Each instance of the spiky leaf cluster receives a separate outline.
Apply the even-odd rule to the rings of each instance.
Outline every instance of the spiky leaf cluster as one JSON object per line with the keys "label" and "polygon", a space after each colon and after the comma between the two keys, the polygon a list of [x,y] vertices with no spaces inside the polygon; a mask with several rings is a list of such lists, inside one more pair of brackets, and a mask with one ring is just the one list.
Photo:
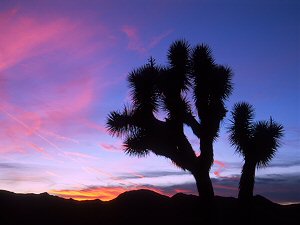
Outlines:
{"label": "spiky leaf cluster", "polygon": [[179,40],[181,41],[176,41],[171,45],[169,50],[168,53],[168,61],[170,66],[169,66],[167,75],[171,75],[172,76],[167,76],[168,81],[172,84],[173,88],[179,91],[186,90],[189,86],[190,83],[188,75],[189,71],[190,61],[190,46],[188,42],[184,40]]}
{"label": "spiky leaf cluster", "polygon": [[275,122],[271,119],[268,121],[260,121],[254,124],[253,138],[252,141],[253,149],[255,152],[255,157],[258,163],[259,168],[260,167],[267,166],[267,165],[275,155],[276,151],[280,145],[280,140],[283,135],[283,126]]}
{"label": "spiky leaf cluster", "polygon": [[266,166],[274,156],[277,150],[280,145],[280,140],[283,135],[283,126],[275,122],[271,117],[269,121],[263,121],[253,122],[254,112],[253,108],[250,104],[246,103],[239,103],[235,104],[233,109],[232,114],[231,126],[229,127],[230,137],[230,141],[233,146],[235,146],[237,152],[238,152],[244,156],[245,160],[250,160],[255,161],[257,166],[260,167]]}
{"label": "spiky leaf cluster", "polygon": [[216,138],[219,130],[219,123],[225,116],[227,111],[225,107],[224,101],[229,97],[232,92],[232,73],[231,68],[216,64],[212,56],[211,49],[206,45],[201,44],[195,47],[193,50],[191,58],[192,65],[191,66],[191,76],[193,87],[194,99],[203,130],[210,136]]}
{"label": "spiky leaf cluster", "polygon": [[132,99],[134,108],[137,110],[156,111],[158,106],[158,99],[159,101],[158,95],[157,82],[159,71],[159,69],[152,64],[148,64],[138,69],[134,70],[129,74],[128,79]]}
{"label": "spiky leaf cluster", "polygon": [[242,154],[247,154],[247,151],[251,151],[247,148],[250,146],[250,141],[252,137],[253,129],[253,124],[254,110],[252,106],[250,104],[246,103],[236,103],[233,108],[232,113],[231,125],[229,128],[230,136],[229,134],[229,139],[231,143],[231,144],[235,146],[237,151]]}

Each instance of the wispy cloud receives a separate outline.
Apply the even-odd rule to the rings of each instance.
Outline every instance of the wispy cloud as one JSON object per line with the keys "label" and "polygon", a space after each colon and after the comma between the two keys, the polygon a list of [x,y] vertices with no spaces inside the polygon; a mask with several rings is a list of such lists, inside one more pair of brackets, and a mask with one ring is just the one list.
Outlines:
{"label": "wispy cloud", "polygon": [[72,159],[86,159],[91,160],[89,159],[97,160],[98,158],[94,156],[84,153],[78,152],[64,151],[63,153],[68,157]]}
{"label": "wispy cloud", "polygon": [[121,30],[124,34],[125,33],[128,39],[128,43],[127,48],[130,50],[135,51],[142,54],[146,53],[151,49],[158,45],[162,40],[166,38],[173,32],[172,30],[168,30],[163,32],[158,35],[151,38],[150,41],[146,41],[142,40],[142,38],[139,32],[138,28],[130,25],[124,25]]}
{"label": "wispy cloud", "polygon": [[137,51],[137,52],[141,53],[145,53],[146,51],[146,49],[142,43],[142,42],[138,33],[137,29],[135,27],[126,25],[122,27],[122,33],[123,31],[126,35],[128,39],[128,46],[127,46],[129,50]]}
{"label": "wispy cloud", "polygon": [[101,149],[112,152],[120,152],[122,150],[122,146],[123,145],[119,144],[118,145],[114,144],[101,143],[99,144]]}
{"label": "wispy cloud", "polygon": [[216,176],[221,178],[222,177],[224,176],[221,176],[221,172],[223,171],[225,167],[225,163],[218,160],[214,160],[214,164],[218,165],[219,166],[215,172],[214,170],[214,173]]}
{"label": "wispy cloud", "polygon": [[164,176],[182,175],[186,175],[187,173],[188,172],[180,171],[142,171],[138,173],[139,175],[134,174],[136,173],[130,173],[118,176],[124,179],[128,179],[137,178],[141,177],[146,178],[165,177]]}

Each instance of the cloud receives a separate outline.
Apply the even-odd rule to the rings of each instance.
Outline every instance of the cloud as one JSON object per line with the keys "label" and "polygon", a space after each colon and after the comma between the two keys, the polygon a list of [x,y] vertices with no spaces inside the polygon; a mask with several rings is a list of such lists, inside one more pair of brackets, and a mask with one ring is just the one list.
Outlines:
{"label": "cloud", "polygon": [[41,153],[46,154],[45,149],[33,143],[29,143],[30,146],[38,152]]}
{"label": "cloud", "polygon": [[101,148],[101,149],[112,152],[120,152],[122,150],[122,146],[123,145],[119,144],[118,145],[114,144],[101,143],[99,144]]}
{"label": "cloud", "polygon": [[74,159],[98,159],[97,157],[84,153],[76,152],[64,151],[63,153],[68,157]]}
{"label": "cloud", "polygon": [[1,53],[0,62],[0,72],[18,63],[27,58],[39,55],[46,51],[50,50],[48,47],[42,46],[50,41],[56,41],[69,31],[73,26],[65,20],[59,19],[51,21],[41,24],[36,18],[28,16],[27,17],[19,16],[18,14],[18,10],[14,9],[0,14],[0,18],[2,18],[0,25],[1,29],[0,28],[1,33],[6,35],[1,35],[0,40]]}
{"label": "cloud", "polygon": [[151,49],[158,45],[161,41],[167,37],[173,32],[172,30],[168,30],[158,35],[151,38],[150,41],[149,41],[145,43],[145,42],[141,40],[141,37],[137,28],[133,26],[128,25],[124,25],[121,29],[122,32],[125,33],[128,39],[128,43],[127,48],[130,50],[135,51],[142,54],[146,53]]}
{"label": "cloud", "polygon": [[148,46],[148,49],[151,49],[158,45],[161,41],[168,37],[173,31],[174,30],[169,29],[171,30],[168,30],[154,37],[153,36]]}
{"label": "cloud", "polygon": [[270,163],[271,164],[267,167],[270,168],[275,167],[279,168],[283,168],[292,167],[300,166],[300,160],[286,160],[288,161],[281,160],[283,161],[278,161]]}
{"label": "cloud", "polygon": [[16,163],[0,163],[0,169],[25,169],[29,168],[29,166],[24,164]]}
{"label": "cloud", "polygon": [[136,51],[140,53],[144,53],[146,52],[146,48],[143,45],[141,41],[136,28],[132,26],[131,26],[126,25],[122,27],[122,33],[123,31],[126,35],[129,41],[127,46],[129,50]]}
{"label": "cloud", "polygon": [[214,174],[218,177],[224,177],[222,176],[221,175],[222,170],[223,171],[225,167],[225,163],[218,160],[214,160],[214,164],[218,165],[219,166],[215,172],[214,170]]}
{"label": "cloud", "polygon": [[285,145],[294,149],[299,149],[300,145],[300,127],[296,125],[294,126],[286,127],[285,130],[285,136],[283,140],[283,146],[285,146]]}
{"label": "cloud", "polygon": [[139,171],[138,175],[135,173],[130,173],[123,175],[119,176],[120,178],[125,179],[140,178],[138,177],[147,178],[152,178],[168,176],[177,175],[185,175],[189,173],[182,171],[146,171],[142,172],[144,171],[140,172]]}

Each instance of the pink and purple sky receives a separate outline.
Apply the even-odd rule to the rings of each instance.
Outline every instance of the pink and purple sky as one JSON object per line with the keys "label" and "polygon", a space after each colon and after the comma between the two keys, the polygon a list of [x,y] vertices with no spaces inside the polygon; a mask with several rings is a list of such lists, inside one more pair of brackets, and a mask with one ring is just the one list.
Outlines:
{"label": "pink and purple sky", "polygon": [[[171,42],[184,38],[192,44],[207,43],[212,49],[217,63],[228,65],[234,70],[234,91],[227,105],[230,110],[236,101],[247,101],[255,106],[257,120],[267,119],[271,116],[286,127],[282,146],[268,168],[257,170],[255,193],[263,195],[274,201],[282,203],[300,202],[300,120],[299,116],[300,94],[300,4],[296,1],[262,0],[247,1],[229,0],[225,1],[141,0],[126,1],[76,0],[30,0],[26,1],[1,0],[0,5],[0,181],[0,189],[24,193],[35,193],[46,192],[68,198],[108,200],[127,190],[147,188],[169,195],[179,192],[197,193],[193,178],[189,173],[179,170],[169,160],[151,155],[145,158],[129,157],[122,152],[122,143],[120,139],[110,137],[105,128],[106,115],[111,111],[119,109],[130,99],[126,77],[131,70],[144,64],[151,55],[160,64],[166,64],[166,53]],[[216,194],[237,197],[239,175],[243,161],[229,144],[226,131],[229,121],[229,114],[222,124],[220,139],[215,143],[215,163],[211,171]],[[187,130],[190,139],[194,143],[192,134]]]}

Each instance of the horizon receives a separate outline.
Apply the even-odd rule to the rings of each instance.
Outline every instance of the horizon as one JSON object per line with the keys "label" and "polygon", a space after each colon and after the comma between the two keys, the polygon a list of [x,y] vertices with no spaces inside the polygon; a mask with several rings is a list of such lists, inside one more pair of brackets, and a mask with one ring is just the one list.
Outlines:
{"label": "horizon", "polygon": [[[211,47],[216,63],[229,66],[233,71],[233,92],[226,104],[228,112],[221,125],[220,136],[214,144],[215,161],[210,173],[216,195],[237,197],[239,177],[243,160],[229,144],[227,130],[232,108],[235,102],[246,101],[253,105],[255,110],[255,120],[268,120],[270,116],[283,125],[285,132],[282,144],[269,166],[257,170],[254,192],[278,203],[300,203],[300,162],[299,158],[300,136],[299,103],[300,73],[300,50],[299,15],[300,3],[296,1],[284,2],[277,0],[239,2],[234,0],[222,1],[171,1],[110,1],[92,0],[87,3],[82,0],[71,1],[29,1],[5,0],[0,3],[0,30],[2,34],[0,38],[0,136],[0,189],[21,193],[47,193],[66,198],[109,200],[126,191],[144,188],[169,196],[181,192],[187,194],[198,194],[194,179],[188,172],[180,170],[170,160],[151,154],[143,158],[131,157],[122,152],[122,139],[110,137],[106,129],[106,118],[111,111],[120,109],[131,100],[126,76],[134,69],[146,64],[149,58],[153,57],[158,65],[167,65],[167,49],[175,40],[186,39],[193,46],[204,42]],[[195,151],[199,148],[190,129],[185,130]]]}
{"label": "horizon", "polygon": [[[18,193],[5,190],[0,190],[1,191],[9,192],[18,195],[24,195],[22,194],[29,195],[41,195],[46,194],[51,196],[60,198],[68,200],[74,200],[79,202],[84,201],[90,201],[99,200],[102,202],[109,202],[116,199],[117,198],[121,195],[127,192],[144,191],[148,191],[156,193],[156,194],[171,198],[178,194],[182,194],[187,196],[192,195],[196,197],[198,197],[198,195],[191,194],[187,194],[180,192],[178,192],[172,195],[164,194],[159,193],[154,190],[148,189],[139,189],[133,190],[135,189],[127,191],[126,191],[119,194],[113,198],[112,199],[102,200],[98,198],[88,199],[76,199],[76,197],[74,198],[71,197],[69,198],[65,196],[60,196],[46,192],[38,193]],[[291,205],[300,204],[300,203],[286,202],[282,203],[276,203],[274,204],[287,205]],[[227,196],[229,197],[216,195],[214,197],[230,198],[234,198],[237,200],[239,199],[231,196]],[[259,195],[255,195],[254,197],[258,197],[259,196],[269,200],[263,196]]]}

